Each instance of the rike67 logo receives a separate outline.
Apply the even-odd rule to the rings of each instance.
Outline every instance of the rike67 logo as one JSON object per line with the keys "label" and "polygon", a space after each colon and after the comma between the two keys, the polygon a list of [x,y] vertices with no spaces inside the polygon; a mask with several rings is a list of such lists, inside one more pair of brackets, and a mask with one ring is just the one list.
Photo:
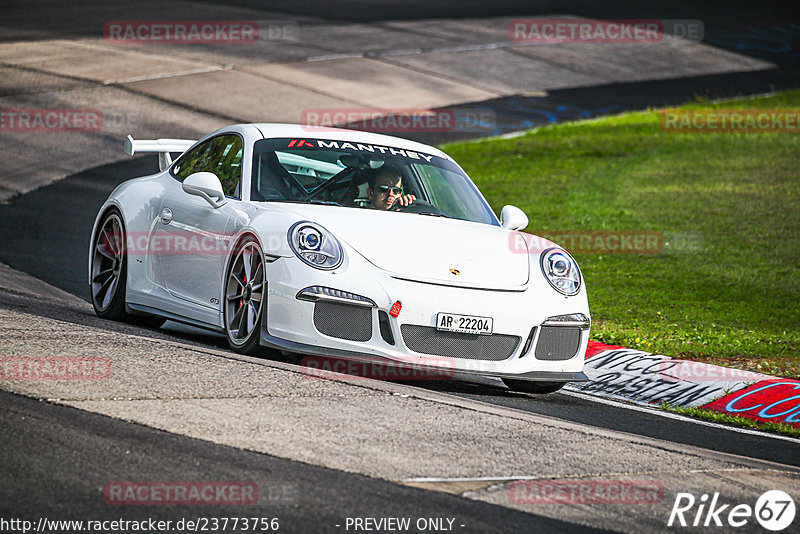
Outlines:
{"label": "rike67 logo", "polygon": [[765,529],[771,531],[782,531],[793,523],[796,511],[794,502],[791,496],[781,490],[771,490],[762,494],[757,500],[753,508],[748,504],[738,504],[733,506],[729,503],[723,504],[719,502],[719,493],[714,493],[711,497],[704,493],[698,500],[692,493],[678,493],[667,524],[668,527],[731,527],[735,528],[745,526],[754,519]]}

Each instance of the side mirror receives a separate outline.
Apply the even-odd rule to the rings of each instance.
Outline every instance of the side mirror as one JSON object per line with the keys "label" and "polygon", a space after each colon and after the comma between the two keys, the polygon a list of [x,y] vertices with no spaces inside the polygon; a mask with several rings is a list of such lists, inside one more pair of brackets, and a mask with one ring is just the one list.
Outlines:
{"label": "side mirror", "polygon": [[501,211],[500,218],[501,226],[506,229],[511,230],[521,230],[528,226],[529,221],[525,213],[517,207],[512,205],[505,205]]}
{"label": "side mirror", "polygon": [[226,202],[221,183],[217,176],[210,172],[197,172],[187,177],[182,184],[182,188],[186,193],[204,198],[210,205],[216,209],[224,205]]}

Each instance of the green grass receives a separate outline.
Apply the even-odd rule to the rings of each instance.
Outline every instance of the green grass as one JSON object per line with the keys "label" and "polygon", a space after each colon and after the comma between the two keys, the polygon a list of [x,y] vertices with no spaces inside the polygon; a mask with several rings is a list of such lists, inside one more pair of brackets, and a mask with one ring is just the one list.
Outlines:
{"label": "green grass", "polygon": [[[800,133],[732,133],[710,134],[666,132],[661,128],[657,109],[605,118],[542,127],[515,138],[499,138],[449,144],[442,147],[464,167],[497,212],[505,204],[515,204],[528,214],[530,223],[526,231],[545,236],[576,230],[663,231],[670,251],[656,254],[575,254],[586,280],[593,320],[593,339],[678,357],[711,362],[788,377],[800,377],[800,140]],[[697,101],[684,108],[800,109],[800,90],[769,96],[717,103]]]}
{"label": "green grass", "polygon": [[689,408],[679,407],[667,404],[662,404],[660,408],[671,412],[696,418],[716,423],[771,432],[786,435],[792,437],[800,437],[800,429],[785,423],[764,422],[736,415],[722,413],[710,410],[699,408]]}

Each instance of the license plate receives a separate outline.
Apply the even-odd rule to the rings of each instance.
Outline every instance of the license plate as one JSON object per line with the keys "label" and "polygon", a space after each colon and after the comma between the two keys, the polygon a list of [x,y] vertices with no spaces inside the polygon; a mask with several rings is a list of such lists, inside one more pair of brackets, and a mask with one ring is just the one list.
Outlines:
{"label": "license plate", "polygon": [[489,317],[484,317],[463,315],[439,312],[437,315],[437,322],[436,326],[437,330],[463,333],[488,335],[492,334],[493,326],[493,319]]}

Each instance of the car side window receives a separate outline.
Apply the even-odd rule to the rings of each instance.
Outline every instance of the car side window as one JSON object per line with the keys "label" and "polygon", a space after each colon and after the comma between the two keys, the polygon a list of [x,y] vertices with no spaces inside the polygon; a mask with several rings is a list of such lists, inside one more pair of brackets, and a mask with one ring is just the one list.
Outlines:
{"label": "car side window", "polygon": [[242,162],[242,139],[237,135],[231,134],[218,136],[203,143],[181,157],[173,169],[174,175],[182,181],[192,174],[198,172],[212,172],[219,178],[222,185],[224,194],[229,197],[239,198],[239,183],[241,178]]}

